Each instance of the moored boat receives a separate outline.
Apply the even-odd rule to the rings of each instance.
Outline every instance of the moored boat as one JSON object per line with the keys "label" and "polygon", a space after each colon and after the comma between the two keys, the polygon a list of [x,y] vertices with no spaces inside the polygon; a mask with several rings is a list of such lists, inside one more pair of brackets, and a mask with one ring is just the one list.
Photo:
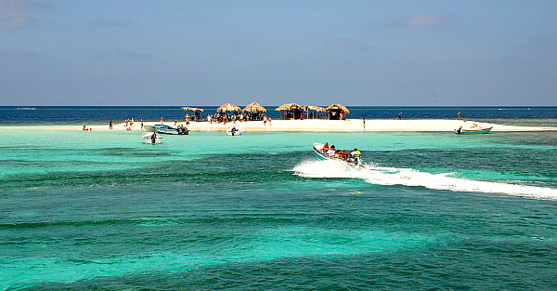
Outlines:
{"label": "moored boat", "polygon": [[348,165],[353,166],[359,169],[364,168],[359,160],[359,156],[357,160],[352,154],[347,151],[337,151],[332,145],[331,148],[335,151],[334,155],[329,148],[328,143],[324,144],[317,142],[313,142],[313,150],[317,159],[321,161],[332,160],[348,164]]}
{"label": "moored boat", "polygon": [[241,130],[240,126],[236,125],[231,125],[227,128],[226,133],[227,131],[227,135],[236,136],[234,135],[239,135],[241,134]]}
{"label": "moored boat", "polygon": [[162,143],[162,137],[156,132],[145,132],[142,134],[142,138],[143,138],[145,143],[149,144],[153,144]]}
{"label": "moored boat", "polygon": [[177,127],[172,127],[168,125],[162,124],[155,124],[153,125],[146,125],[145,124],[144,129],[149,132],[156,132],[161,134],[180,135],[189,135],[189,129],[181,125]]}
{"label": "moored boat", "polygon": [[479,126],[478,124],[474,123],[471,127],[465,128],[461,125],[459,128],[455,129],[455,133],[458,134],[486,134],[490,132],[493,127],[494,126]]}

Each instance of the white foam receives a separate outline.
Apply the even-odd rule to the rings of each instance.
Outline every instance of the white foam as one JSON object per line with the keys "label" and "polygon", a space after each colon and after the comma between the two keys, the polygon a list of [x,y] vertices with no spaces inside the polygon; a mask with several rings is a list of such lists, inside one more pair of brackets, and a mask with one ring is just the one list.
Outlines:
{"label": "white foam", "polygon": [[446,190],[458,192],[471,192],[494,193],[521,196],[540,199],[546,199],[557,200],[557,189],[529,186],[524,185],[468,179],[452,177],[454,173],[432,174],[411,169],[397,168],[378,167],[374,165],[365,165],[364,169],[359,170],[339,162],[335,161],[308,161],[298,164],[293,170],[297,176],[313,178],[355,178],[362,179],[370,184],[381,185],[400,185],[412,187],[424,187],[429,189],[442,190]]}

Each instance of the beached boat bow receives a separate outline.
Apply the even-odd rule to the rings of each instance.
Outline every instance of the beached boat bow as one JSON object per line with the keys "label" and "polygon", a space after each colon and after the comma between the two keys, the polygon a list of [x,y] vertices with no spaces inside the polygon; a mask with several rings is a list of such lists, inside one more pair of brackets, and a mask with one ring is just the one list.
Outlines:
{"label": "beached boat bow", "polygon": [[468,127],[463,127],[462,124],[459,128],[455,129],[455,133],[458,134],[486,134],[490,132],[493,127],[494,126],[479,126],[478,124],[474,123],[472,126]]}

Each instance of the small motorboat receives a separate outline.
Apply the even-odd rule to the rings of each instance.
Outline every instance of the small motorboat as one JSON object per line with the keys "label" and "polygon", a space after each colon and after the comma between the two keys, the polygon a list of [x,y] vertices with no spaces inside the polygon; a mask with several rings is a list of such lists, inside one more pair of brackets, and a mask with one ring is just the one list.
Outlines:
{"label": "small motorboat", "polygon": [[156,132],[145,132],[142,134],[142,138],[143,138],[145,143],[150,144],[155,144],[162,143],[162,137]]}
{"label": "small motorboat", "polygon": [[[315,154],[317,159],[321,161],[332,160],[344,163],[348,165],[353,166],[361,170],[363,167],[360,162],[356,159],[347,151],[338,150],[335,154],[331,154],[328,150],[328,144],[324,144],[317,142],[313,142],[313,150]],[[334,146],[333,147],[334,150]]]}
{"label": "small motorboat", "polygon": [[486,134],[490,132],[493,127],[494,126],[479,126],[478,124],[474,123],[473,122],[472,126],[466,128],[461,125],[459,128],[455,129],[455,133],[458,134]]}
{"label": "small motorboat", "polygon": [[156,132],[161,134],[180,135],[189,135],[189,129],[188,129],[184,126],[180,125],[176,127],[172,127],[168,125],[162,124],[155,124],[153,125],[146,125],[145,124],[144,129],[149,132]]}
{"label": "small motorboat", "polygon": [[232,125],[228,127],[226,131],[227,133],[227,135],[236,136],[234,135],[239,135],[241,134],[241,130],[240,126],[236,125]]}

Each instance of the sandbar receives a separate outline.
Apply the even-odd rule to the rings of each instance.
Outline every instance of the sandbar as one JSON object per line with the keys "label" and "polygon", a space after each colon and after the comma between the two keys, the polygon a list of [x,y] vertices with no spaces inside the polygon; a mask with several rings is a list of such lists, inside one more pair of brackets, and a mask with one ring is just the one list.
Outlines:
{"label": "sandbar", "polygon": [[[434,132],[453,131],[460,126],[469,127],[475,123],[479,126],[493,126],[492,132],[518,132],[541,131],[557,131],[557,127],[546,127],[514,126],[495,124],[488,124],[480,122],[470,121],[438,119],[413,119],[399,120],[369,119],[358,119],[336,120],[306,119],[308,120],[273,120],[270,122],[256,121],[228,123],[190,122],[187,127],[192,131],[211,131],[224,132],[228,126],[235,124],[240,126],[242,131],[247,132],[301,131],[304,132],[362,132],[399,131],[430,131]],[[29,127],[34,129],[49,130],[83,130],[83,124],[77,125],[0,125],[3,129]],[[107,124],[92,124],[85,126],[92,131],[101,131],[110,130]],[[113,130],[120,131],[124,131],[128,130],[125,123],[113,124]],[[142,131],[140,123],[136,122],[130,129],[132,131]],[[152,125],[161,122],[145,122],[144,125]],[[175,122],[166,122],[167,125],[174,126]],[[184,121],[178,124],[186,125]]]}

